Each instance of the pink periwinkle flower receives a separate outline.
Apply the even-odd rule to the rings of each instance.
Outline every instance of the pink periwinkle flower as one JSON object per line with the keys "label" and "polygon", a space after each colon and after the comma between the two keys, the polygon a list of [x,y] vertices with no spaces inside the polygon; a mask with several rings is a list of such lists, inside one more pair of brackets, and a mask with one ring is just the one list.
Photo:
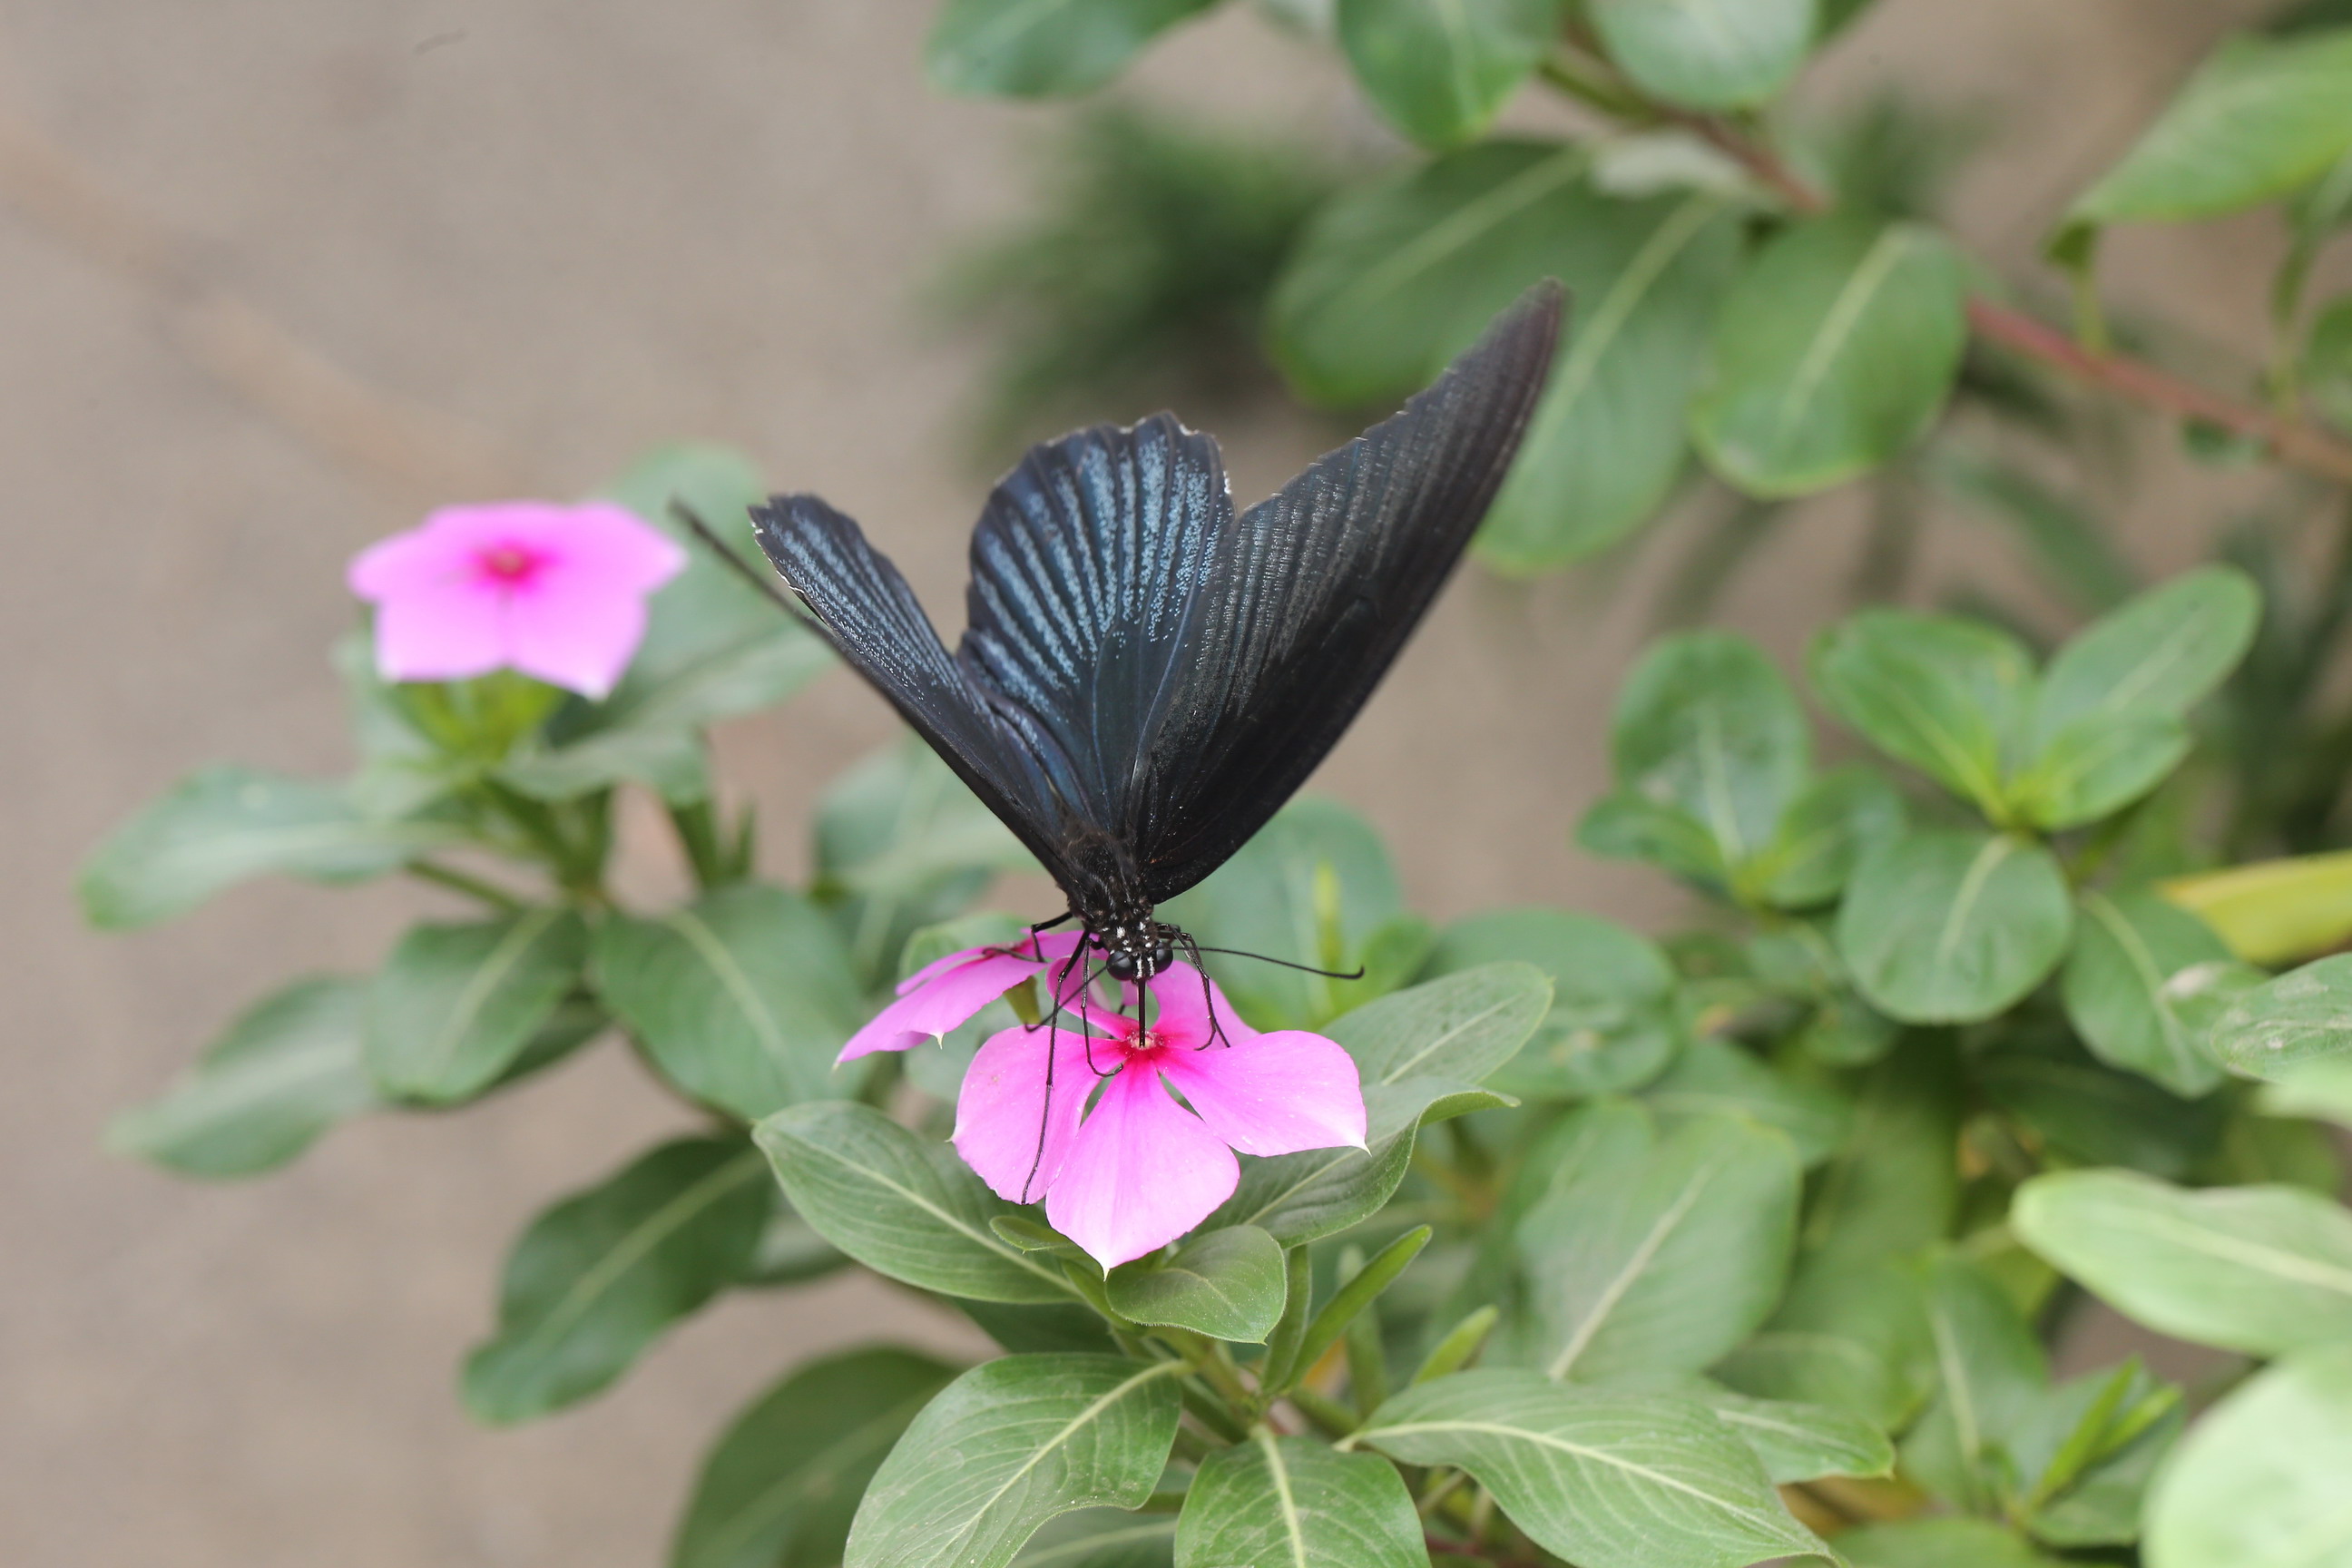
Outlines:
{"label": "pink periwinkle flower", "polygon": [[1127,1014],[1089,1015],[1086,1022],[1108,1033],[1082,1033],[1064,1026],[1008,1028],[986,1041],[965,1073],[952,1141],[962,1158],[1000,1196],[1017,1203],[1045,1201],[1048,1221],[1107,1268],[1153,1252],[1197,1226],[1230,1196],[1240,1180],[1235,1152],[1262,1156],[1364,1143],[1368,1122],[1354,1059],[1336,1041],[1304,1031],[1258,1032],[1247,1026],[1196,970],[1180,963],[1150,983],[1153,1007],[1149,1026]]}
{"label": "pink periwinkle flower", "polygon": [[1033,932],[1011,946],[973,948],[947,954],[898,984],[895,999],[851,1037],[835,1059],[839,1064],[881,1050],[904,1050],[939,1038],[966,1022],[1005,992],[1053,964],[1061,964],[1076,952],[1084,937],[1076,931],[1045,935]]}
{"label": "pink periwinkle flower", "polygon": [[606,696],[617,682],[645,636],[647,596],[688,564],[685,550],[670,538],[617,504],[595,501],[568,506],[537,500],[446,507],[432,512],[419,527],[379,541],[352,559],[347,576],[352,593],[376,605],[375,647],[378,668],[387,680],[456,680],[509,668],[595,700]]}

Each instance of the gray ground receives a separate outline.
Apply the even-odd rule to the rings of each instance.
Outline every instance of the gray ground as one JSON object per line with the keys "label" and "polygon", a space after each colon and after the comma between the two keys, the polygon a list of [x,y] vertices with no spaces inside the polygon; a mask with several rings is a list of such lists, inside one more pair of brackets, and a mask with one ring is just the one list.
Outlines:
{"label": "gray ground", "polygon": [[[691,434],[744,445],[782,485],[822,489],[866,520],[935,603],[950,603],[980,485],[955,462],[950,422],[974,368],[970,348],[918,333],[909,299],[950,238],[1005,213],[1037,111],[934,99],[916,68],[929,4],[722,0],[655,7],[590,1],[0,5],[0,467],[10,500],[0,604],[9,808],[0,837],[0,994],[7,1006],[0,1154],[0,1563],[217,1567],[651,1563],[705,1438],[729,1409],[806,1348],[879,1332],[952,1345],[957,1330],[868,1285],[730,1300],[674,1337],[608,1398],[517,1433],[470,1428],[451,1397],[454,1362],[485,1327],[504,1243],[543,1201],[615,1165],[675,1120],[610,1053],[474,1111],[348,1128],[278,1179],[229,1188],[186,1185],[98,1152],[107,1115],[159,1087],[228,1011],[294,966],[368,966],[427,895],[256,887],[160,932],[104,940],[79,930],[68,896],[75,862],[103,830],[190,765],[216,757],[324,772],[345,760],[325,644],[351,617],[339,574],[352,550],[453,496],[578,492],[654,440]],[[1654,922],[1675,906],[1651,879],[1572,854],[1566,829],[1601,780],[1595,742],[1616,673],[1642,631],[1640,595],[1590,579],[1517,591],[1465,577],[1318,782],[1396,834],[1412,896],[1431,913],[1540,899]],[[2121,142],[2203,40],[2248,6],[2201,0],[1885,0],[1826,72],[1825,93],[1884,74],[1997,107],[2003,173],[1969,188],[1961,216],[1979,244],[2021,258],[2059,198]],[[1369,133],[1329,62],[1234,14],[1193,29],[1150,63],[1148,90]],[[780,825],[796,821],[823,779],[890,731],[879,704],[838,673],[795,704],[725,737],[730,776]],[[2227,333],[2256,318],[2251,225],[2119,245],[2115,275]],[[1788,653],[1851,559],[1852,509],[1832,501],[1808,517],[1731,595],[1729,616]],[[1274,414],[1229,439],[1244,495],[1261,493],[1308,452],[1305,425]],[[2188,536],[2151,511],[2136,549],[2159,566],[2186,557]],[[637,824],[632,851],[652,867],[658,837]],[[772,868],[797,870],[790,833],[778,833]]]}

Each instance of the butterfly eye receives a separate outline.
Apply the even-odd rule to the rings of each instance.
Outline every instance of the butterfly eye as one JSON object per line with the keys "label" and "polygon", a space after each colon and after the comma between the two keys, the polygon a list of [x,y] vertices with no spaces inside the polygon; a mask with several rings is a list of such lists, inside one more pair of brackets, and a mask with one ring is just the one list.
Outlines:
{"label": "butterfly eye", "polygon": [[1174,953],[1171,944],[1162,942],[1154,948],[1152,955],[1152,962],[1154,973],[1163,972],[1171,966],[1174,961]]}
{"label": "butterfly eye", "polygon": [[1110,953],[1105,961],[1106,971],[1115,981],[1130,982],[1137,978],[1138,967],[1134,953],[1122,951]]}

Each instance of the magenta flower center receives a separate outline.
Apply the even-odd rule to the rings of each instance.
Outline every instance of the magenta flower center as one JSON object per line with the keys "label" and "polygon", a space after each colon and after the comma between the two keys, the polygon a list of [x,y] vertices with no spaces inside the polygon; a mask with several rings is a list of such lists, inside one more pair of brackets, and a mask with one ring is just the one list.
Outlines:
{"label": "magenta flower center", "polygon": [[524,544],[509,541],[498,542],[480,551],[476,556],[476,565],[482,576],[494,585],[504,588],[518,588],[527,585],[548,563],[547,555]]}

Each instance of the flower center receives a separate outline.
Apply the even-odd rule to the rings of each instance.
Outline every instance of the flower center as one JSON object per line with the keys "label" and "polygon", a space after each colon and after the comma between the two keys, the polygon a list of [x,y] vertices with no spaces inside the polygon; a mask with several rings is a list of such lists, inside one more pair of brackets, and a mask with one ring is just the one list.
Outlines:
{"label": "flower center", "polygon": [[492,545],[478,552],[476,563],[482,575],[499,586],[520,586],[528,583],[546,563],[543,556],[524,545],[509,542]]}

